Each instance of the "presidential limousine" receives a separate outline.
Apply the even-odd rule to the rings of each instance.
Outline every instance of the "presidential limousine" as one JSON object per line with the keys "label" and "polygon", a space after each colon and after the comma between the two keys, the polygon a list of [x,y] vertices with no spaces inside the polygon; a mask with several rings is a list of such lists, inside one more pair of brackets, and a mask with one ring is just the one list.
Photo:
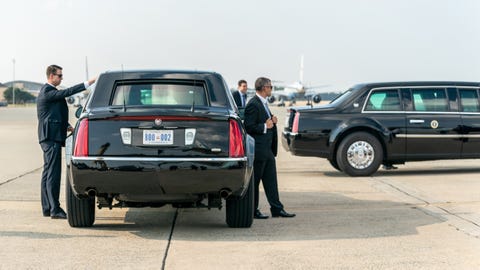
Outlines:
{"label": "presidential limousine", "polygon": [[402,164],[409,161],[480,158],[480,123],[479,82],[400,82],[360,84],[354,86],[326,105],[289,108],[281,142],[285,149],[298,156],[315,156],[328,159],[333,167],[351,176],[367,176],[376,172],[381,164],[391,168],[393,164]]}

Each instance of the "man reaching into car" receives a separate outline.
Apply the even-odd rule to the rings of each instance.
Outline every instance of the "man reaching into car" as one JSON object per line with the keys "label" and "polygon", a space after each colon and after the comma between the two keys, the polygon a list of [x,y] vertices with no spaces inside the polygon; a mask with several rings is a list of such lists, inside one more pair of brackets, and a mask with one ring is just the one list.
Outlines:
{"label": "man reaching into car", "polygon": [[59,90],[55,87],[59,86],[63,78],[62,68],[57,65],[49,65],[46,70],[47,82],[41,89],[37,101],[38,135],[39,142],[43,152],[44,163],[41,181],[41,199],[43,216],[55,219],[66,219],[66,213],[60,206],[59,199],[61,175],[61,147],[65,146],[65,142],[67,131],[73,131],[73,127],[68,124],[68,109],[65,98],[84,90],[96,81],[96,78],[63,90]]}

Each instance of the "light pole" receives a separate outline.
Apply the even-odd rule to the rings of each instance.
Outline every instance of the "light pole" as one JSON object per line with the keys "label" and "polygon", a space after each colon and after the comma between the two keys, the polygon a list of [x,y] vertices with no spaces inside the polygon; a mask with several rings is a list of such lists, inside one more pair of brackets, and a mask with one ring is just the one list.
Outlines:
{"label": "light pole", "polygon": [[13,105],[15,105],[15,89],[14,85],[15,77],[15,58],[12,59],[13,65],[13,79],[12,84],[13,100]]}

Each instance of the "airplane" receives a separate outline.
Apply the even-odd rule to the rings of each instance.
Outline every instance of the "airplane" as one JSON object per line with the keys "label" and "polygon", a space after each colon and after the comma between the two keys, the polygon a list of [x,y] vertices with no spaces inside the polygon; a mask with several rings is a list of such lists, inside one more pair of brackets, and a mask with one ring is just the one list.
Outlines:
{"label": "airplane", "polygon": [[272,81],[273,87],[272,95],[268,99],[269,103],[273,103],[278,100],[277,106],[285,106],[285,101],[290,101],[289,107],[295,104],[297,99],[307,99],[307,105],[311,105],[311,101],[318,104],[321,100],[320,92],[327,92],[325,91],[320,91],[320,89],[325,88],[331,86],[329,85],[307,86],[303,84],[303,77],[304,57],[305,56],[301,55],[300,70],[300,80],[291,84],[284,85],[282,81]]}

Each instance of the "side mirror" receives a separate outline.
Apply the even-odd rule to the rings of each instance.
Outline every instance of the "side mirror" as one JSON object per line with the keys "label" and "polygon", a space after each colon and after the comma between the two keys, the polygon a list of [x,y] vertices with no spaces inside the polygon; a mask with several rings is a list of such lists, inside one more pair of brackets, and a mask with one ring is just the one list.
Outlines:
{"label": "side mirror", "polygon": [[75,117],[78,119],[80,116],[83,110],[83,107],[80,105],[77,109],[75,113]]}
{"label": "side mirror", "polygon": [[321,101],[322,100],[320,95],[315,95],[313,98],[313,102],[316,103],[320,103]]}

